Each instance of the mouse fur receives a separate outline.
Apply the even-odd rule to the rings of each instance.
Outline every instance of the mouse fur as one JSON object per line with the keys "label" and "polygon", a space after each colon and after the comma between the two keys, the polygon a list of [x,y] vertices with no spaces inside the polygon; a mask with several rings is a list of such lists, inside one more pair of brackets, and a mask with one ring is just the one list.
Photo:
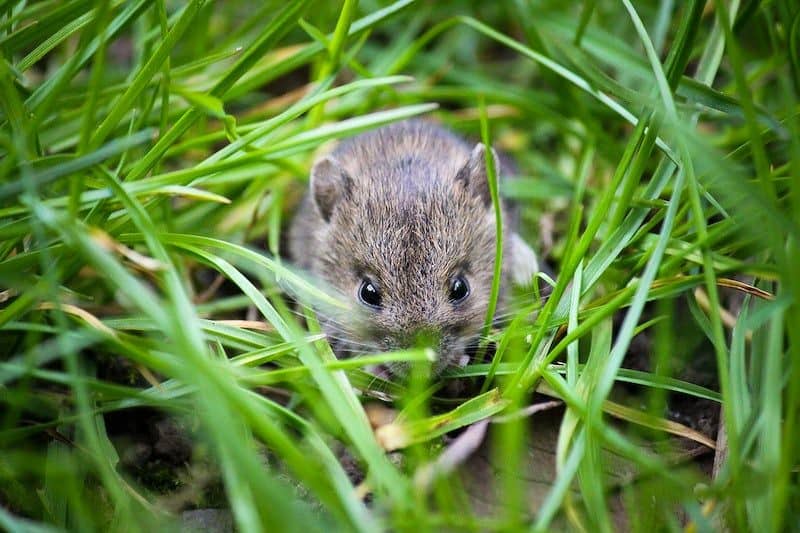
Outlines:
{"label": "mouse fur", "polygon": [[[346,303],[348,311],[321,316],[322,327],[338,357],[410,348],[422,341],[431,344],[438,354],[433,372],[464,363],[467,345],[479,335],[487,312],[492,283],[495,248],[495,218],[488,184],[484,144],[471,145],[444,128],[426,121],[412,120],[385,126],[344,141],[312,166],[309,190],[289,226],[288,251],[295,264],[334,289]],[[528,284],[539,267],[534,253],[512,229],[510,209],[501,204],[504,236],[500,305],[511,279]],[[380,306],[368,305],[359,295],[366,281],[379,293]],[[454,302],[454,279],[461,276],[468,284],[468,296]],[[405,373],[404,365],[386,369],[395,374]],[[502,172],[499,158],[492,151],[498,174]],[[366,293],[377,301],[374,292]]]}

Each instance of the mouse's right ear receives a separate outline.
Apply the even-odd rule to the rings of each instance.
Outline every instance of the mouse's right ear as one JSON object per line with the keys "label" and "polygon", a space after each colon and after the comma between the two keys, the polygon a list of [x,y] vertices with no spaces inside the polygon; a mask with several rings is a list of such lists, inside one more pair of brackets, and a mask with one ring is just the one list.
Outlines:
{"label": "mouse's right ear", "polygon": [[336,203],[349,194],[352,186],[352,179],[336,160],[332,156],[327,156],[315,163],[311,171],[311,179],[310,186],[313,199],[320,214],[325,222],[329,222]]}

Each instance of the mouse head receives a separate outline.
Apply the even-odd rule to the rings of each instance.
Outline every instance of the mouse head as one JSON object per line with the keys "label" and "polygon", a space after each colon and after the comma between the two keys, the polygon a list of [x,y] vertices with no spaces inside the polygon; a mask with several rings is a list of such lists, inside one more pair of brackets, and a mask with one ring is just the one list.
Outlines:
{"label": "mouse head", "polygon": [[[404,349],[424,344],[434,347],[438,354],[435,371],[456,365],[464,358],[467,344],[479,334],[486,315],[491,290],[495,249],[495,220],[488,183],[485,146],[480,143],[456,165],[432,165],[429,161],[407,157],[382,162],[379,169],[364,169],[348,163],[345,157],[325,157],[314,165],[311,177],[311,194],[324,226],[314,268],[351,303],[352,313],[348,316],[328,317],[326,328],[337,349],[343,352],[370,352]],[[405,367],[389,369],[402,375]],[[496,166],[499,158],[492,152]]]}

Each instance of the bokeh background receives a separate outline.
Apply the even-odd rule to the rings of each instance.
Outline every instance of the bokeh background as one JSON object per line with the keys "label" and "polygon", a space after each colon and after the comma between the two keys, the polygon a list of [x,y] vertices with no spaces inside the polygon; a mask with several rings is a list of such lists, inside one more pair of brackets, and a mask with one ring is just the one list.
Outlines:
{"label": "bokeh background", "polygon": [[[464,1],[224,2],[148,0],[0,1],[0,524],[9,531],[176,530],[190,525],[209,530],[617,530],[788,531],[800,527],[797,426],[800,409],[800,286],[797,282],[800,226],[800,10],[796,2]],[[306,186],[312,161],[342,138],[417,115],[443,124],[472,141],[487,141],[516,161],[515,179],[502,182],[501,196],[520,209],[520,231],[553,271],[539,281],[551,296],[524,289],[497,315],[484,356],[434,382],[427,381],[425,353],[416,351],[336,361],[319,329],[313,311],[326,302],[326,293],[282,257],[282,234]],[[416,362],[412,380],[394,382],[373,378],[363,368],[378,357]]]}

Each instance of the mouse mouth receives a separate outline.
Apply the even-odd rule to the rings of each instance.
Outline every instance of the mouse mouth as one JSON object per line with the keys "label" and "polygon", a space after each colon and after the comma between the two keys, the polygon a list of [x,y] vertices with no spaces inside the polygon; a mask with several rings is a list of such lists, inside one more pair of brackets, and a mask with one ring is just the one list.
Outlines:
{"label": "mouse mouth", "polygon": [[[431,365],[430,380],[436,380],[449,370],[455,370],[463,368],[470,364],[490,363],[495,353],[495,343],[488,343],[484,349],[480,350],[480,335],[463,335],[462,330],[456,331],[427,327],[412,331],[389,332],[385,331],[364,332],[360,335],[345,335],[329,324],[324,324],[330,345],[338,359],[345,359],[370,354],[405,350],[417,348],[432,348],[437,356]],[[364,370],[378,378],[389,381],[408,378],[413,364],[406,361],[397,361],[365,366]]]}
{"label": "mouse mouth", "polygon": [[[435,349],[437,357],[431,366],[431,372],[430,379],[436,380],[448,371],[463,368],[470,364],[490,363],[495,353],[496,345],[492,342],[488,343],[482,351],[482,357],[480,361],[476,359],[481,352],[480,347],[480,340],[478,336],[466,338],[462,337],[454,338],[444,335],[436,346],[426,345]],[[400,378],[407,378],[411,371],[411,362],[395,362],[369,366],[364,369],[380,379],[390,380]],[[387,351],[398,350],[409,347],[395,345],[387,346]]]}

